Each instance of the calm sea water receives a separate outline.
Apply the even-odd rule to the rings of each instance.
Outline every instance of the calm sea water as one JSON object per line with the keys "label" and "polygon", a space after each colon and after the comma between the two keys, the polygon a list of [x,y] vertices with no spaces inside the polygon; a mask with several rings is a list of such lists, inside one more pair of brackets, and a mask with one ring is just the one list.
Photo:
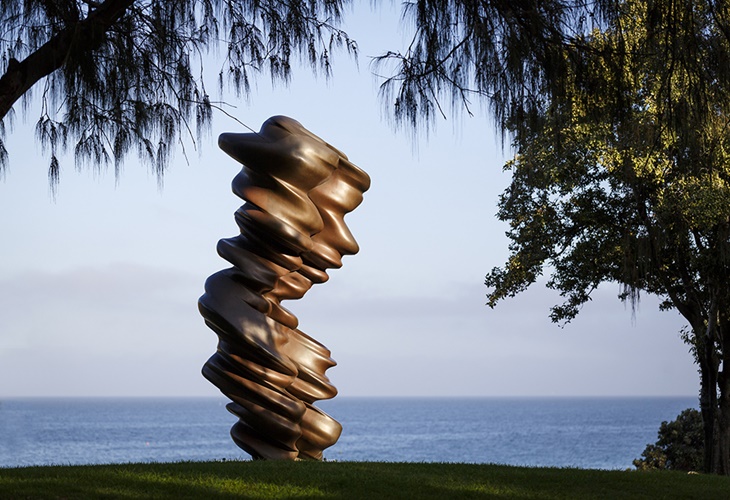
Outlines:
{"label": "calm sea water", "polygon": [[[405,461],[495,463],[518,465],[618,469],[630,468],[633,459],[639,457],[647,443],[654,442],[661,421],[674,419],[684,408],[697,407],[697,398],[424,398],[353,398],[339,397],[331,401],[321,402],[320,406],[343,424],[344,430],[339,442],[324,453],[328,460],[353,461]],[[52,464],[77,464],[197,460],[246,459],[247,455],[233,444],[227,432],[236,419],[225,410],[226,399],[213,398],[187,398],[183,399],[12,399],[0,401],[0,467]]]}

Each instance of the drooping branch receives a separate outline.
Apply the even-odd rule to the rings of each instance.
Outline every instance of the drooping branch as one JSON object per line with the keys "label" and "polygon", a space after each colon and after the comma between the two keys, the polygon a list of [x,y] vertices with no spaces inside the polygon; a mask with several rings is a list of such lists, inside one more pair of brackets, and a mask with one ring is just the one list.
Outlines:
{"label": "drooping branch", "polygon": [[107,0],[89,13],[86,19],[70,24],[22,61],[11,59],[8,65],[6,72],[0,79],[0,120],[4,117],[20,97],[37,82],[63,66],[75,44],[82,43],[88,48],[94,49],[100,46],[104,39],[104,35],[119,19],[134,2],[134,0]]}

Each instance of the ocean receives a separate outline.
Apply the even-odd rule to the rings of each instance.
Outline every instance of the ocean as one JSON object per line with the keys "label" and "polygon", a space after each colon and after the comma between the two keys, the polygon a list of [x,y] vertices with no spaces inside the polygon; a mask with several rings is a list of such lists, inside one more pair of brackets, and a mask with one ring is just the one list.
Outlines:
{"label": "ocean", "polygon": [[[697,397],[609,398],[372,398],[338,397],[317,405],[342,423],[344,430],[338,443],[325,451],[325,460],[350,461],[390,461],[492,463],[516,465],[616,469],[632,468],[632,460],[639,457],[647,443],[655,443],[660,422],[675,418],[684,409],[697,406]],[[85,464],[249,459],[248,455],[234,445],[228,432],[236,418],[225,410],[226,398],[39,398],[0,400],[0,467],[60,464]]]}

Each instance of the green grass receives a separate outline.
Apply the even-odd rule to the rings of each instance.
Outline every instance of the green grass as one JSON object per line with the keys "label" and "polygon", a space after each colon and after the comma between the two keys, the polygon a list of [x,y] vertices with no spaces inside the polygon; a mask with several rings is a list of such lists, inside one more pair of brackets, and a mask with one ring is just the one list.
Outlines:
{"label": "green grass", "polygon": [[545,468],[526,468],[491,465],[416,463],[336,462],[196,462],[79,466],[61,466],[0,469],[0,499],[159,498],[348,499],[440,499],[447,498],[470,499],[502,498],[509,499],[632,499],[636,498],[719,499],[730,498],[730,478],[672,472],[601,471],[593,470]]}

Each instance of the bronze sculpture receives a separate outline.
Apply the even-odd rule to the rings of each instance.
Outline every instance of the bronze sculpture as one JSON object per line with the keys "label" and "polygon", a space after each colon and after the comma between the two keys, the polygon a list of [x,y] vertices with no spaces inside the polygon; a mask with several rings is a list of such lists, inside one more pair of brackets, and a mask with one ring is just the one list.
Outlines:
{"label": "bronze sculpture", "polygon": [[218,350],[203,366],[203,375],[233,401],[226,408],[240,418],[230,431],[234,442],[255,459],[322,459],[322,451],[336,442],[341,432],[340,424],[313,405],[314,401],[333,398],[338,393],[324,373],[335,364],[326,347],[299,330],[297,318],[280,304],[284,299],[300,299],[312,285],[328,280],[327,269],[341,267],[343,255],[357,253],[358,245],[344,222],[344,215],[358,206],[370,184],[368,175],[349,161],[344,154],[307,130],[291,118],[277,116],[265,121],[259,133],[221,134],[218,147],[244,165],[232,184],[233,192],[246,202],[234,215],[241,232],[238,236],[220,240],[217,248],[219,255],[235,266],[210,276],[205,285],[205,293],[199,300],[199,309],[207,324],[219,337]]}

